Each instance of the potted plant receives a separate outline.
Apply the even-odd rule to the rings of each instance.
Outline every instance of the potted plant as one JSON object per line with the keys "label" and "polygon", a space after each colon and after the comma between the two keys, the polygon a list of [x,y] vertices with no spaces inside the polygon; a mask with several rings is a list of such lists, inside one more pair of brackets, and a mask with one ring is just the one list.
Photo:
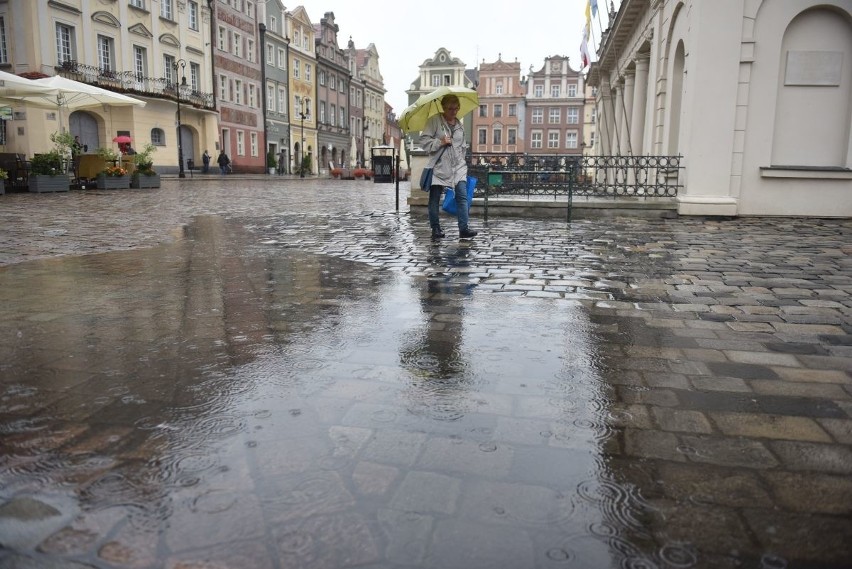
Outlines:
{"label": "potted plant", "polygon": [[372,176],[372,171],[366,168],[357,168],[353,171],[353,175],[356,180],[363,179],[369,180]]}
{"label": "potted plant", "polygon": [[267,162],[268,174],[273,175],[276,173],[277,163],[276,156],[274,152],[270,150],[267,155]]}
{"label": "potted plant", "polygon": [[69,191],[70,187],[70,177],[64,172],[63,165],[63,158],[59,151],[53,150],[48,152],[35,155],[30,162],[30,170],[28,178],[28,191],[36,193]]}
{"label": "potted plant", "polygon": [[120,166],[119,157],[117,153],[113,150],[108,148],[100,148],[97,153],[104,161],[106,165],[105,169],[98,174],[96,179],[98,189],[127,189],[130,185],[130,177],[126,169]]}
{"label": "potted plant", "polygon": [[8,175],[7,171],[1,168],[0,169],[0,195],[3,195],[5,192],[5,180],[8,179]]}
{"label": "potted plant", "polygon": [[300,174],[301,176],[312,174],[312,161],[310,155],[305,155],[302,160],[301,166],[301,170]]}
{"label": "potted plant", "polygon": [[136,188],[159,188],[161,184],[160,176],[153,169],[152,155],[157,149],[153,144],[148,143],[132,157],[135,169],[131,177],[131,187]]}

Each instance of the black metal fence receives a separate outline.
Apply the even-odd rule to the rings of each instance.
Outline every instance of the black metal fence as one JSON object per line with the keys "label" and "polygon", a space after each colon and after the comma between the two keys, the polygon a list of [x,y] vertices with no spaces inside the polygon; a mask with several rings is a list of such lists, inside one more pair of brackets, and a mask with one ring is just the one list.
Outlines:
{"label": "black metal fence", "polygon": [[[135,94],[166,99],[176,100],[178,95],[178,84],[165,78],[156,78],[143,76],[131,71],[117,71],[81,64],[74,61],[65,61],[59,68],[59,74],[67,78],[93,85],[117,92],[131,95]],[[187,86],[180,86],[180,103],[203,109],[214,110],[214,98],[212,93],[206,93],[194,90]]]}
{"label": "black metal fence", "polygon": [[580,196],[613,198],[620,197],[648,198],[653,197],[676,197],[682,185],[680,176],[682,156],[595,156],[508,154],[490,154],[474,153],[469,155],[470,172],[480,180],[477,189],[477,195],[530,197],[537,196]]}

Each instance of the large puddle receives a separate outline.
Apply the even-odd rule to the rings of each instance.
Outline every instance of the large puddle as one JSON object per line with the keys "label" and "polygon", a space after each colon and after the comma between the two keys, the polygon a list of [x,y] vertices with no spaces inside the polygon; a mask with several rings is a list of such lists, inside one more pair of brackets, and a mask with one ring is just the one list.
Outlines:
{"label": "large puddle", "polygon": [[252,234],[217,217],[200,218],[176,244],[157,248],[24,264],[1,270],[2,319],[0,499],[32,498],[57,512],[3,523],[8,562],[30,556],[47,566],[61,559],[104,567],[248,567],[259,568],[424,567],[437,568],[610,567],[786,567],[787,559],[744,531],[749,492],[759,493],[748,467],[739,485],[732,470],[722,473],[729,484],[702,483],[706,465],[689,445],[674,443],[667,461],[654,460],[660,446],[669,443],[638,405],[623,401],[619,389],[645,390],[620,378],[609,362],[629,356],[611,340],[612,321],[597,318],[578,300],[494,294],[477,289],[464,275],[476,271],[469,248],[454,243],[431,249],[418,275],[401,270],[406,260],[319,255]]}

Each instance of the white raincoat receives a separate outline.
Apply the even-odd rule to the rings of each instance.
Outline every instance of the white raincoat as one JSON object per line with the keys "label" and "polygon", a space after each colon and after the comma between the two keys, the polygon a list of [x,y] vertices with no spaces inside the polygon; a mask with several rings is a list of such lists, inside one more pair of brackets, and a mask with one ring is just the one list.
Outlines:
{"label": "white raincoat", "polygon": [[418,141],[419,146],[430,153],[433,159],[443,146],[441,138],[448,135],[452,137],[452,146],[447,148],[434,166],[432,184],[446,187],[455,188],[457,183],[467,179],[467,166],[465,158],[464,128],[458,119],[455,125],[449,126],[441,114],[436,114],[428,120]]}

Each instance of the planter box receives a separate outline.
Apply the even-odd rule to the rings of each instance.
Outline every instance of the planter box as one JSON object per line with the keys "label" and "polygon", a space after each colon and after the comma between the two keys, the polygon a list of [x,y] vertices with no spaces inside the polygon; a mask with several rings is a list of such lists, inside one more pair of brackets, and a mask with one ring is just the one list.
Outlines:
{"label": "planter box", "polygon": [[30,175],[28,179],[28,191],[36,193],[55,192],[65,192],[70,190],[70,184],[71,178],[67,175],[61,174],[52,176],[48,175],[37,175]]}
{"label": "planter box", "polygon": [[140,174],[136,174],[131,179],[130,187],[139,189],[154,188],[159,188],[161,184],[160,174],[156,174],[148,176]]}
{"label": "planter box", "polygon": [[130,176],[108,176],[101,174],[97,176],[97,189],[128,189],[130,186]]}

